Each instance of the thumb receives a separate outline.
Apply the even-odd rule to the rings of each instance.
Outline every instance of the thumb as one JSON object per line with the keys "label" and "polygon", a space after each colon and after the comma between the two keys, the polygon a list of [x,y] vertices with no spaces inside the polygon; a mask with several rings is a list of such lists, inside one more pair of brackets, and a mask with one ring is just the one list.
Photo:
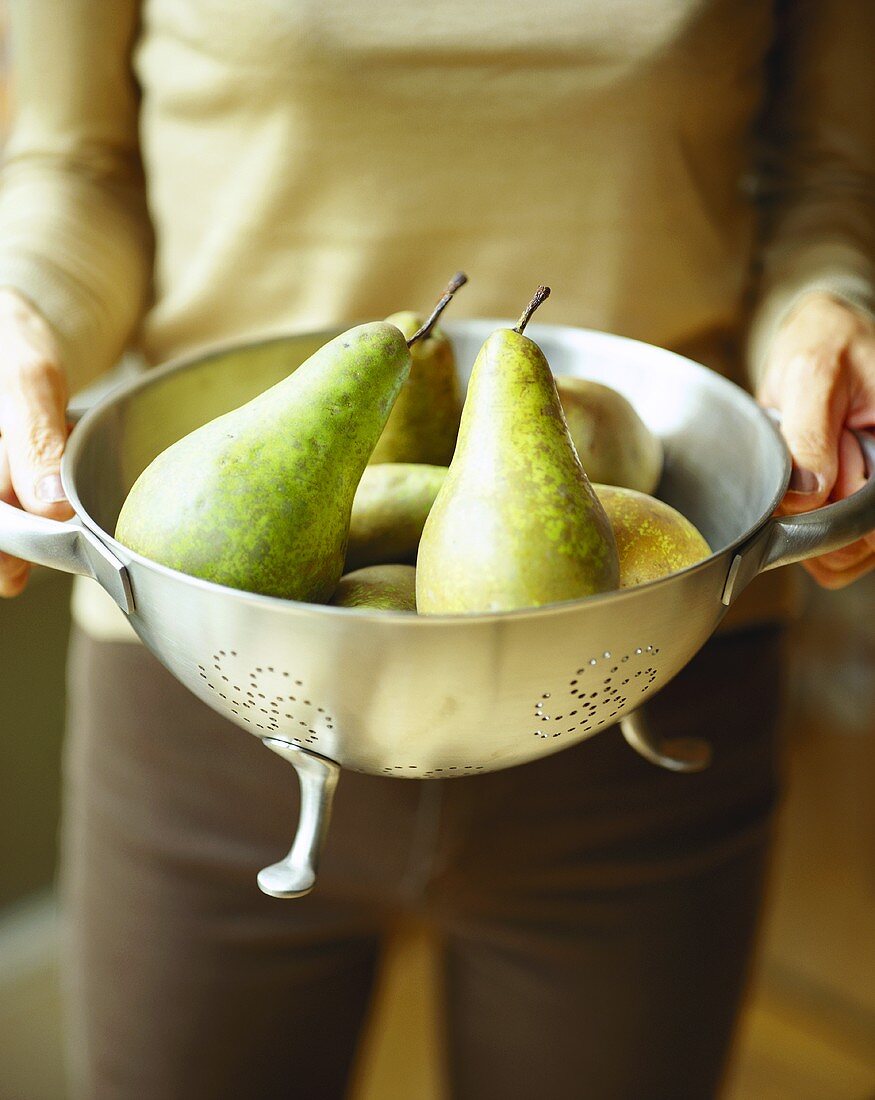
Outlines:
{"label": "thumb", "polygon": [[825,363],[807,355],[796,355],[786,363],[776,397],[782,417],[781,429],[793,459],[793,466],[787,493],[783,502],[783,511],[793,513],[808,511],[823,504],[830,495],[838,476],[841,433],[849,401],[840,359]]}
{"label": "thumb", "polygon": [[15,372],[12,378],[7,378],[0,413],[0,424],[7,453],[12,484],[19,503],[27,511],[56,519],[68,518],[72,512],[61,485],[60,464],[68,435],[65,412],[66,406],[66,386],[63,374],[58,366],[48,361],[36,361]]}

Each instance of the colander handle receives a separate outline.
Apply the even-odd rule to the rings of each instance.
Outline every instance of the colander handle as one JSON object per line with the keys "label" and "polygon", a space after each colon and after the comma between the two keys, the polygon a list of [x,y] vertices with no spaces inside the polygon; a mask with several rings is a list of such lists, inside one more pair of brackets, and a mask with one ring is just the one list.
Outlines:
{"label": "colander handle", "polygon": [[723,603],[729,606],[746,585],[759,573],[840,549],[875,530],[875,437],[865,432],[854,432],[866,462],[867,480],[862,487],[846,499],[803,514],[775,517],[734,557],[724,586]]}
{"label": "colander handle", "polygon": [[129,614],[134,610],[134,604],[126,568],[97,537],[77,520],[61,522],[34,515],[0,501],[0,550],[18,558],[65,572],[92,577],[109,593],[122,610]]}

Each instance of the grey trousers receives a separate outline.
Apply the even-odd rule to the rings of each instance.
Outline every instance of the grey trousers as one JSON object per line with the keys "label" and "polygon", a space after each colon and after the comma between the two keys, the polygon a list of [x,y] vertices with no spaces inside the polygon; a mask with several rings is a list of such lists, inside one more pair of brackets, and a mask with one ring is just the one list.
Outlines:
{"label": "grey trousers", "polygon": [[381,940],[399,914],[414,914],[432,924],[441,941],[447,1064],[454,1097],[464,1100],[704,1100],[717,1094],[748,970],[758,916],[776,787],[775,749],[782,631],[772,627],[718,637],[648,705],[655,728],[671,736],[708,735],[715,746],[714,765],[699,776],[672,775],[637,758],[614,729],[533,764],[460,780],[405,780],[344,774],[317,891],[305,899],[281,902],[259,894],[254,872],[285,853],[296,812],[295,776],[284,762],[188,694],[141,646],[73,637],[61,884],[67,918],[66,983],[71,1057],[80,1095],[87,1100],[201,1100],[342,1097],[372,987]]}

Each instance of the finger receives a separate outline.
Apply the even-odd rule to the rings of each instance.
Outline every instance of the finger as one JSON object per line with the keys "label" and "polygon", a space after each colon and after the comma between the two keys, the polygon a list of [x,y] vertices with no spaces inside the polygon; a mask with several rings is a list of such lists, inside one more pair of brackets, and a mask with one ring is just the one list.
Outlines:
{"label": "finger", "polygon": [[805,568],[821,587],[834,590],[846,587],[864,575],[875,569],[875,551],[851,569],[837,571],[829,569],[822,565],[818,559],[812,559],[802,563]]}
{"label": "finger", "polygon": [[5,442],[13,487],[22,507],[28,511],[55,519],[69,518],[73,512],[64,494],[60,479],[60,463],[68,434],[65,415],[66,391],[63,375],[56,365],[46,360],[39,360],[19,369],[6,379],[4,396],[0,409],[0,427]]}
{"label": "finger", "polygon": [[875,330],[871,335],[855,344],[852,355],[852,362],[855,368],[856,381],[855,392],[852,399],[852,405],[847,422],[848,427],[871,431],[875,430]]}
{"label": "finger", "polygon": [[[12,597],[18,595],[26,585],[30,570],[29,564],[10,555],[0,552],[0,597]],[[18,502],[13,491],[5,449],[0,439],[0,501],[6,504],[17,506]]]}
{"label": "finger", "polygon": [[[843,500],[862,488],[866,481],[866,466],[861,449],[854,435],[849,430],[843,430],[840,438],[839,453],[839,470],[834,488],[830,500]],[[875,531],[873,534],[860,539],[838,550],[819,556],[816,560],[827,569],[834,571],[841,571],[851,569],[861,562],[875,547]]]}
{"label": "finger", "polygon": [[25,589],[30,573],[30,565],[17,559],[12,558],[0,552],[0,598],[12,598],[19,595]]}
{"label": "finger", "polygon": [[[842,436],[840,470],[833,496],[843,499],[862,488],[867,479],[866,463],[858,441],[852,433],[845,431]],[[875,550],[875,526],[860,542],[868,546],[870,550]],[[868,477],[875,477],[875,470],[868,471]],[[875,359],[872,366],[875,367]]]}
{"label": "finger", "polygon": [[866,467],[862,451],[856,438],[850,430],[844,429],[841,434],[839,445],[839,468],[835,484],[831,495],[833,499],[838,500],[844,499],[863,487],[866,481]]}
{"label": "finger", "polygon": [[868,557],[872,552],[873,548],[866,539],[860,539],[839,550],[818,556],[815,560],[825,568],[836,573],[853,568]]}
{"label": "finger", "polygon": [[848,402],[847,390],[838,358],[830,351],[823,360],[812,354],[797,354],[789,359],[784,370],[780,389],[781,429],[793,457],[793,467],[787,494],[783,502],[784,510],[791,513],[807,511],[824,503],[835,485],[839,469],[839,440]]}

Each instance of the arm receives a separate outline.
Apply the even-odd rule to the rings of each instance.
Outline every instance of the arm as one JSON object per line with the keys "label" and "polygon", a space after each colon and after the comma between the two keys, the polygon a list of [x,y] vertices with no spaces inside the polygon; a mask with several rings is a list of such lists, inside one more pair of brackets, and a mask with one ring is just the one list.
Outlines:
{"label": "arm", "polygon": [[[871,61],[875,45],[875,5],[869,0],[796,0],[779,5],[778,49],[774,57],[771,107],[766,121],[760,190],[764,233],[761,280],[751,333],[751,364],[760,400],[782,411],[783,430],[794,459],[793,477],[782,509],[794,513],[810,510],[830,499],[841,499],[858,488],[864,475],[862,457],[849,429],[875,429],[875,113],[875,75]],[[805,564],[814,577],[827,587],[840,587],[875,567],[875,533],[847,548]]]}
{"label": "arm", "polygon": [[[47,517],[62,518],[70,513],[56,477],[67,434],[64,412],[68,392],[87,383],[115,362],[142,314],[148,297],[152,247],[137,140],[138,97],[130,66],[130,54],[137,27],[138,2],[129,0],[12,0],[10,7],[16,114],[0,180],[0,392],[0,498]],[[13,595],[23,587],[28,570],[22,563],[0,556],[0,594]]]}

